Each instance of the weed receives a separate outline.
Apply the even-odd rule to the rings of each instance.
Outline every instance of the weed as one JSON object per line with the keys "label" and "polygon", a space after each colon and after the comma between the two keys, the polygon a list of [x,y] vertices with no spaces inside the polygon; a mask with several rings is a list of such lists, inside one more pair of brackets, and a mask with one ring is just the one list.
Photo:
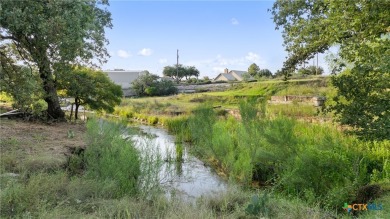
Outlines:
{"label": "weed", "polygon": [[259,197],[257,194],[252,196],[250,204],[249,204],[245,210],[247,214],[252,215],[260,215],[268,217],[269,211],[267,207],[269,197],[268,199],[268,197],[267,192],[264,192],[263,196]]}
{"label": "weed", "polygon": [[67,138],[74,138],[75,135],[73,130],[69,129],[67,132]]}

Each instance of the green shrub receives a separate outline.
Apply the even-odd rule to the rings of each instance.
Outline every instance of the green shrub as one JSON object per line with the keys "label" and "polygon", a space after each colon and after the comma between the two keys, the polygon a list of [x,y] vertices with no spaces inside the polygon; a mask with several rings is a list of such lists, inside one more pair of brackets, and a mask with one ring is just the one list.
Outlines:
{"label": "green shrub", "polygon": [[0,91],[0,102],[6,102],[11,103],[13,100],[11,96],[12,95],[10,95],[3,91]]}
{"label": "green shrub", "polygon": [[119,185],[115,195],[119,197],[128,194],[133,195],[138,192],[138,178],[140,174],[140,163],[139,152],[134,147],[132,142],[123,138],[123,134],[126,134],[124,127],[118,124],[107,122],[100,120],[90,119],[87,124],[87,142],[88,146],[85,151],[85,158],[87,173],[90,177],[103,181],[108,180],[113,180]]}
{"label": "green shrub", "polygon": [[35,102],[31,105],[32,113],[35,116],[40,117],[44,115],[44,111],[46,110],[48,105],[47,104],[44,100],[41,99]]}
{"label": "green shrub", "polygon": [[194,111],[193,115],[189,118],[188,123],[188,127],[190,131],[191,129],[192,139],[197,147],[205,147],[210,146],[209,142],[212,142],[213,134],[213,126],[216,121],[217,118],[211,106],[205,105],[203,105],[194,110]]}
{"label": "green shrub", "polygon": [[158,117],[154,116],[149,116],[148,119],[148,123],[152,125],[154,125],[158,123]]}

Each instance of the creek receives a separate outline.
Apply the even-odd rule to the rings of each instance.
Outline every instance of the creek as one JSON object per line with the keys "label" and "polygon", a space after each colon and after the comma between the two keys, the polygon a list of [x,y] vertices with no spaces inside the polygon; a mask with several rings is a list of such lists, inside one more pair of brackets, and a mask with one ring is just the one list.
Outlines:
{"label": "creek", "polygon": [[167,131],[161,128],[139,125],[141,126],[137,126],[141,131],[142,134],[133,134],[128,136],[133,140],[137,148],[153,147],[153,150],[141,150],[141,153],[159,153],[159,158],[162,162],[159,168],[158,173],[159,182],[168,197],[178,196],[192,202],[197,198],[206,195],[211,195],[220,193],[226,191],[227,187],[227,183],[215,173],[215,171],[193,155],[189,153],[189,146],[184,144],[175,142],[175,137],[167,133]]}

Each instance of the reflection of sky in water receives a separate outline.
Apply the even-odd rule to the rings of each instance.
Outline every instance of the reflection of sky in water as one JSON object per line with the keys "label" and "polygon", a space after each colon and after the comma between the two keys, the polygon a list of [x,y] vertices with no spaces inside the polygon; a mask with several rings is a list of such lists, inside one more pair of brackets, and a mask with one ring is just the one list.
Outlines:
{"label": "reflection of sky in water", "polygon": [[211,168],[207,167],[198,159],[188,153],[185,147],[183,149],[183,162],[175,162],[176,154],[175,137],[167,134],[165,130],[147,126],[140,126],[141,130],[149,135],[153,136],[151,139],[144,136],[134,136],[131,138],[137,142],[137,147],[141,147],[146,145],[150,146],[159,147],[154,151],[159,151],[163,160],[171,160],[171,162],[165,162],[160,171],[160,181],[162,185],[167,191],[171,191],[175,190],[175,194],[182,196],[184,198],[190,198],[190,199],[199,197],[203,195],[210,195],[221,192],[226,190],[226,183],[215,174]]}

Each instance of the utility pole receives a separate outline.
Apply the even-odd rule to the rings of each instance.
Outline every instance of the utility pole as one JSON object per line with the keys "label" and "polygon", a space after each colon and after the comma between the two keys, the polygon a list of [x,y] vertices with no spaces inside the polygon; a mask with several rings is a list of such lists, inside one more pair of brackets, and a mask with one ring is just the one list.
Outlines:
{"label": "utility pole", "polygon": [[176,68],[177,72],[177,76],[176,81],[177,79],[177,84],[179,84],[178,73],[179,58],[179,51],[177,48],[177,64]]}
{"label": "utility pole", "polygon": [[315,66],[315,60],[313,56],[313,66]]}
{"label": "utility pole", "polygon": [[317,54],[317,64],[316,71],[316,75],[318,75],[318,52]]}

